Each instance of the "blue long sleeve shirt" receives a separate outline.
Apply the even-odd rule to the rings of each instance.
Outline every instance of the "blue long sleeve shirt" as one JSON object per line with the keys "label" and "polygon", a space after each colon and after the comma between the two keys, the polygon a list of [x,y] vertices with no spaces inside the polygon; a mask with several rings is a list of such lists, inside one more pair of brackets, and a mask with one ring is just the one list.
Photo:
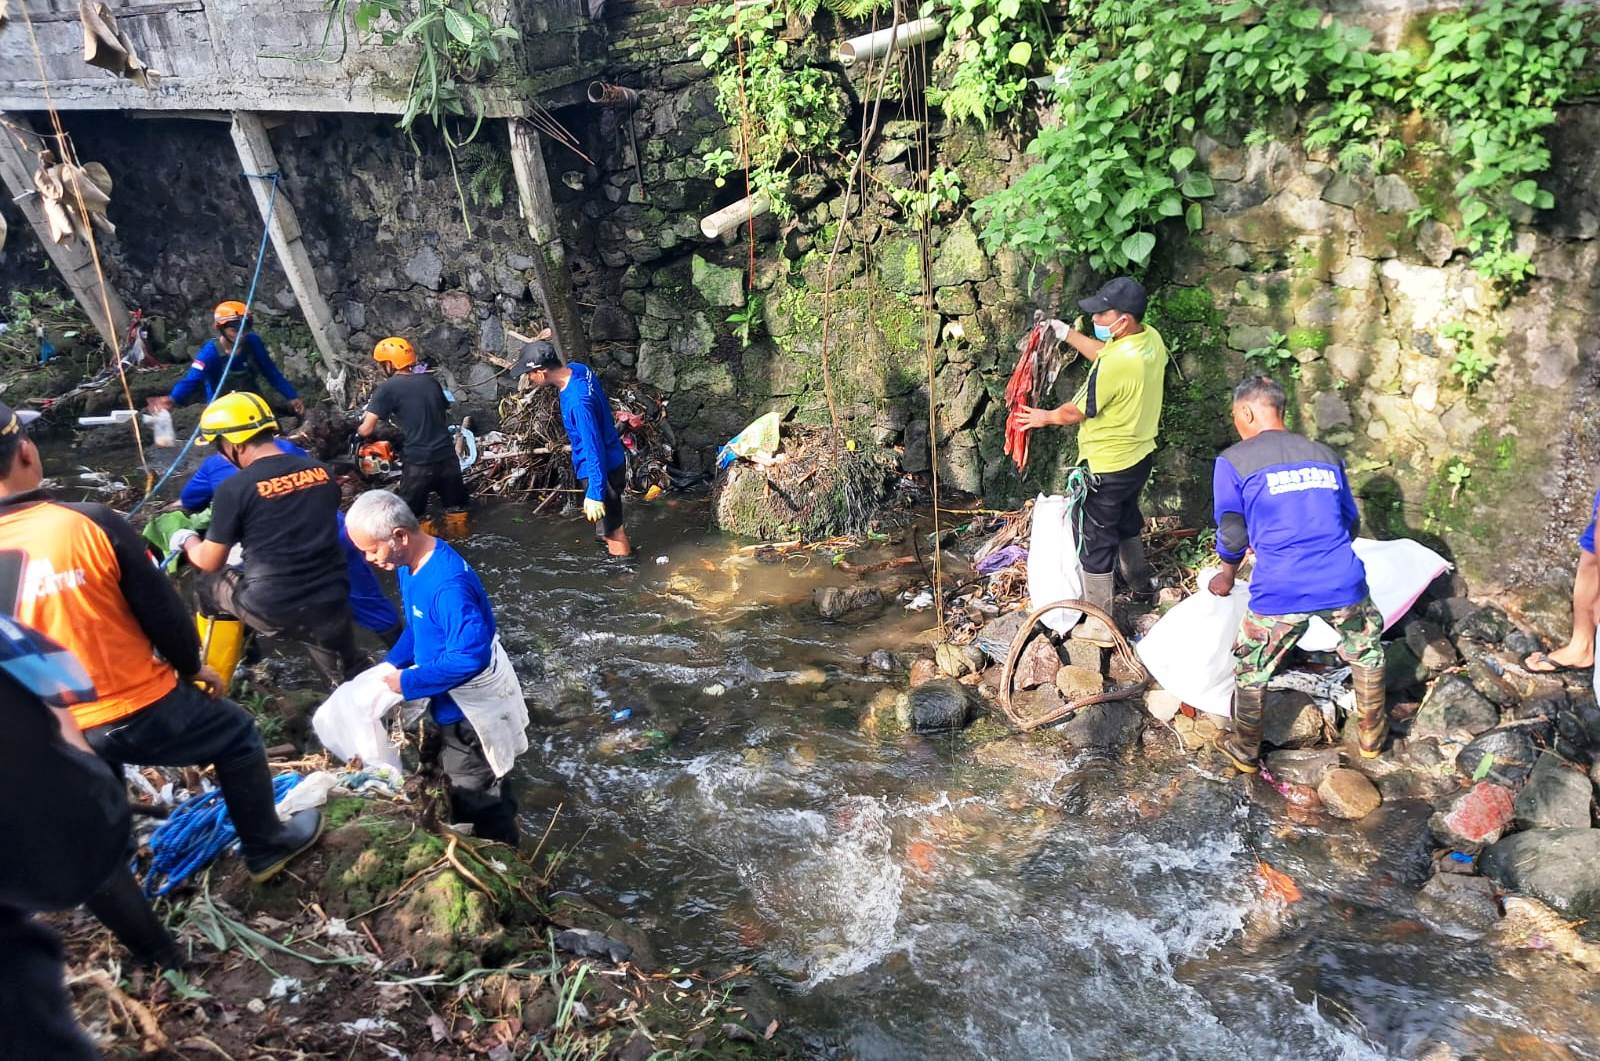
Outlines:
{"label": "blue long sleeve shirt", "polygon": [[[298,392],[273,361],[259,335],[254,332],[246,332],[241,340],[237,356],[225,382],[229,391],[259,392],[260,386],[258,375],[265,378],[285,399],[292,401],[298,398]],[[169,396],[176,403],[182,406],[199,395],[208,401],[216,398],[230,349],[217,339],[212,339],[201,347],[189,369],[175,384]]]}
{"label": "blue long sleeve shirt", "polygon": [[1357,603],[1368,595],[1364,567],[1350,544],[1359,525],[1359,513],[1341,460],[1329,447],[1288,431],[1267,431],[1227,449],[1216,461],[1213,480],[1218,555],[1227,562],[1238,563],[1249,548],[1257,554],[1250,584],[1250,608],[1259,615],[1285,615],[1329,610]]}
{"label": "blue long sleeve shirt", "polygon": [[568,365],[571,375],[559,398],[562,418],[572,449],[572,461],[577,477],[586,480],[586,499],[603,501],[606,475],[625,463],[626,455],[608,398],[599,379],[586,364],[574,362]]}
{"label": "blue long sleeve shirt", "polygon": [[[350,585],[350,604],[356,624],[381,635],[392,629],[399,621],[399,616],[392,602],[385,593],[361,551],[355,547],[345,531],[343,512],[337,515],[341,548],[344,554]],[[219,454],[214,454],[204,460],[180,491],[180,503],[184,510],[191,513],[202,511],[210,505],[218,485],[238,472],[238,468]],[[302,448],[280,436],[274,442],[281,452],[305,457],[309,455]]]}
{"label": "blue long sleeve shirt", "polygon": [[435,722],[442,725],[459,721],[465,716],[447,693],[484,671],[492,660],[496,625],[490,601],[477,575],[459,554],[445,542],[437,539],[432,552],[416,572],[404,567],[397,569],[406,628],[385,660],[402,670],[401,693],[408,699],[431,698],[430,709]]}

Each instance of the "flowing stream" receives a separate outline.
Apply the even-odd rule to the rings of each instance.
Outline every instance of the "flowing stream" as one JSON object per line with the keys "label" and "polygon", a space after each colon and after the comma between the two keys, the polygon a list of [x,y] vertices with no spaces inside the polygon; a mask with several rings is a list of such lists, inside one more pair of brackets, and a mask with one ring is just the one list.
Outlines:
{"label": "flowing stream", "polygon": [[[811,588],[837,576],[822,559],[760,564],[737,554],[737,544],[704,531],[705,507],[684,503],[635,509],[636,570],[603,560],[582,522],[487,508],[462,550],[485,578],[536,716],[532,747],[518,768],[531,828],[563,805],[549,842],[565,856],[556,880],[642,930],[658,962],[687,967],[751,963],[781,1001],[781,1015],[812,1055],[871,1058],[1224,1058],[1265,1051],[1301,1058],[1437,1057],[1600,1057],[1600,980],[1540,954],[1499,950],[1464,929],[1425,920],[1415,896],[1428,872],[1427,806],[1394,802],[1359,824],[1294,819],[1266,787],[1206,776],[1174,753],[1122,765],[1042,748],[1019,768],[980,766],[971,737],[878,736],[861,724],[873,696],[904,681],[861,664],[873,648],[902,649],[932,618],[900,611],[862,628],[822,624],[809,607]],[[1289,906],[1262,898],[1259,860],[1292,875],[1305,897]]]}

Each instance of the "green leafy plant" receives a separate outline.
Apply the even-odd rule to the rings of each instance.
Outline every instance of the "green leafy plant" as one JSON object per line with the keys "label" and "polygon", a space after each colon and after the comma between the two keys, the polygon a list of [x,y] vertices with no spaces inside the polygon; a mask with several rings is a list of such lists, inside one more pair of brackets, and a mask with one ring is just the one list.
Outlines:
{"label": "green leafy plant", "polygon": [[772,213],[781,218],[793,214],[789,196],[794,169],[835,148],[844,122],[844,99],[831,74],[812,65],[793,65],[792,43],[781,34],[786,22],[785,10],[774,4],[712,3],[695,8],[688,18],[693,34],[686,55],[699,58],[714,75],[718,108],[734,134],[733,150],[719,145],[703,155],[703,165],[720,183],[747,162],[752,193],[767,196]]}
{"label": "green leafy plant", "polygon": [[950,83],[948,89],[932,89],[928,98],[953,120],[971,120],[988,127],[999,117],[1018,111],[1028,87],[1030,70],[1039,67],[1048,50],[1050,35],[1044,4],[1038,0],[930,0],[920,9],[923,17],[944,14],[947,44],[940,56],[939,65],[950,68]]}
{"label": "green leafy plant", "polygon": [[940,166],[929,173],[926,188],[895,188],[890,191],[891,198],[905,215],[916,220],[923,220],[934,216],[947,206],[953,207],[960,202],[962,191],[962,182],[958,173]]}
{"label": "green leafy plant", "polygon": [[1493,374],[1497,361],[1493,354],[1478,342],[1474,329],[1460,321],[1450,321],[1443,325],[1441,331],[1444,337],[1455,342],[1456,351],[1449,367],[1451,373],[1469,394],[1475,392],[1478,387]]}
{"label": "green leafy plant", "polygon": [[1458,456],[1450,460],[1445,467],[1445,478],[1450,487],[1450,503],[1454,504],[1457,500],[1460,493],[1469,485],[1472,474],[1472,467]]}
{"label": "green leafy plant", "polygon": [[733,333],[741,341],[741,348],[748,349],[752,342],[753,331],[763,319],[763,298],[759,292],[750,292],[744,307],[735,310],[724,319],[734,326]]}
{"label": "green leafy plant", "polygon": [[465,187],[473,203],[480,206],[499,207],[506,201],[508,189],[513,187],[514,177],[512,164],[506,153],[497,147],[481,141],[476,141],[463,147],[458,154],[459,167],[466,176]]}
{"label": "green leafy plant", "polygon": [[1294,357],[1285,334],[1275,331],[1270,333],[1266,344],[1249,350],[1244,355],[1247,363],[1263,374],[1274,377],[1285,372],[1291,379],[1298,379],[1300,375],[1300,366]]}

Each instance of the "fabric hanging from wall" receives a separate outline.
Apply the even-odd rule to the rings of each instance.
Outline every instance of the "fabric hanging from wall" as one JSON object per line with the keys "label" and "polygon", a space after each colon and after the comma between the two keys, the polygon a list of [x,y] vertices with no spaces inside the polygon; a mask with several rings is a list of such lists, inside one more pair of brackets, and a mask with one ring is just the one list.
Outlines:
{"label": "fabric hanging from wall", "polygon": [[46,151],[39,156],[39,169],[34,173],[33,181],[47,225],[50,240],[59,244],[74,238],[85,241],[89,238],[82,219],[86,213],[93,226],[109,235],[115,235],[115,226],[106,215],[113,180],[104,166],[96,161],[80,166],[56,162],[52,152]]}
{"label": "fabric hanging from wall", "polygon": [[136,53],[132,44],[118,26],[115,17],[105,3],[80,0],[79,10],[84,36],[83,58],[89,64],[109,71],[117,76],[131,80],[146,90],[154,90],[162,74],[146,65]]}

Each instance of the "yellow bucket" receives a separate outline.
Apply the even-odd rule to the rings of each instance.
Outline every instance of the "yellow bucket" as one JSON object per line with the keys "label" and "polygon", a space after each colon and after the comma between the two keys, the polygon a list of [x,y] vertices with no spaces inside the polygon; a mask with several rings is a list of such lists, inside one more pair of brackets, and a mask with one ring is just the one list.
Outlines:
{"label": "yellow bucket", "polygon": [[196,614],[196,627],[202,646],[203,662],[221,676],[225,692],[231,685],[234,674],[242,656],[246,630],[243,622],[232,617],[214,618]]}

